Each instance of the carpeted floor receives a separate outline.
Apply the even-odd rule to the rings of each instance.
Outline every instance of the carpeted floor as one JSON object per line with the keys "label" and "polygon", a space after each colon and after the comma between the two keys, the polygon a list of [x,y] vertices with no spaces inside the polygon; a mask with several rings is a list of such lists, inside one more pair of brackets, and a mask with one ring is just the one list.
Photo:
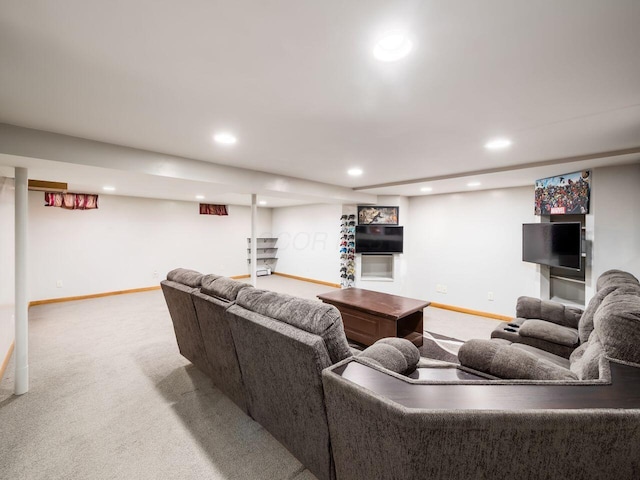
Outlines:
{"label": "carpeted floor", "polygon": [[178,353],[170,318],[161,291],[140,293],[34,307],[30,308],[30,392],[19,397],[13,396],[13,365],[9,366],[5,379],[0,385],[0,478],[20,480],[89,479],[280,479],[310,480],[315,478],[278,442],[262,427],[243,413],[202,374]]}
{"label": "carpeted floor", "polygon": [[[29,312],[30,344],[30,392],[19,397],[13,396],[13,360],[0,386],[0,478],[20,480],[89,479],[158,479],[311,480],[316,478],[263,428],[243,413],[200,372],[179,354],[170,318],[161,291],[146,292],[32,307]],[[487,337],[495,321],[428,307],[425,311],[425,343],[422,355],[453,362],[461,341],[444,335]],[[258,278],[258,287],[311,298],[331,288],[276,276]]]}

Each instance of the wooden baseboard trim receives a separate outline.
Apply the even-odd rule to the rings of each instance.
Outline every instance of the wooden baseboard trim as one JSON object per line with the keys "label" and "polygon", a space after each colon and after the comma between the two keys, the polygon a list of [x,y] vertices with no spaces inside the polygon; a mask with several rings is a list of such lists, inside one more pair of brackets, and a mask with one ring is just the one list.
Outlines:
{"label": "wooden baseboard trim", "polygon": [[252,276],[248,274],[243,274],[245,275],[240,275],[230,276],[229,278],[236,280],[240,279],[249,278]]}
{"label": "wooden baseboard trim", "polygon": [[302,277],[283,273],[277,272],[273,272],[273,275],[277,275],[301,281],[327,286],[335,288],[340,288],[340,284],[323,281]]}
{"label": "wooden baseboard trim", "polygon": [[158,286],[147,287],[116,291],[85,295],[80,296],[64,297],[52,299],[37,300],[29,303],[29,307],[40,305],[80,300],[104,297],[109,296],[133,293],[145,292],[146,291],[158,290],[162,287]]}
{"label": "wooden baseboard trim", "polygon": [[514,317],[485,312],[468,309],[434,302],[431,302],[429,306],[431,307],[443,309],[471,315],[480,316],[502,321],[511,321]]}
{"label": "wooden baseboard trim", "polygon": [[10,345],[5,357],[0,367],[0,380],[1,382],[4,377],[4,375],[7,367],[11,358],[15,346],[15,342],[12,342]]}

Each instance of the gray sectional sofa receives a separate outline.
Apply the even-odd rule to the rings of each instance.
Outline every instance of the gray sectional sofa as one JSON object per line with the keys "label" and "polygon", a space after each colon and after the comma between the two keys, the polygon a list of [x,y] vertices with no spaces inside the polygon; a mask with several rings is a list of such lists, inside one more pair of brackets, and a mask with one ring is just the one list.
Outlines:
{"label": "gray sectional sofa", "polygon": [[[633,293],[633,287],[619,286],[600,299],[593,317],[593,332],[576,360],[586,372],[597,366],[597,376],[574,375],[559,380],[500,378],[493,372],[418,357],[415,348],[393,339],[384,339],[358,355],[348,348],[339,312],[329,305],[256,289],[223,277],[200,276],[200,287],[185,287],[182,281],[195,285],[196,272],[172,271],[163,285],[181,353],[192,355],[202,345],[207,361],[204,365],[215,383],[294,454],[319,479],[541,479],[640,479],[640,296]],[[504,347],[509,342],[498,339],[485,341]],[[193,311],[201,333],[199,338],[193,327]],[[484,362],[489,355],[473,349]],[[189,309],[185,290],[195,304]],[[185,340],[187,333],[196,337]]]}
{"label": "gray sectional sofa", "polygon": [[214,384],[285,446],[320,480],[336,479],[321,373],[324,369],[357,354],[367,363],[399,374],[412,372],[420,358],[417,348],[404,339],[388,339],[372,346],[363,352],[354,352],[347,343],[339,311],[334,306],[278,293],[256,289],[244,283],[215,275],[205,275],[185,269],[177,269],[170,272],[161,284],[173,323],[180,353],[212,378]]}

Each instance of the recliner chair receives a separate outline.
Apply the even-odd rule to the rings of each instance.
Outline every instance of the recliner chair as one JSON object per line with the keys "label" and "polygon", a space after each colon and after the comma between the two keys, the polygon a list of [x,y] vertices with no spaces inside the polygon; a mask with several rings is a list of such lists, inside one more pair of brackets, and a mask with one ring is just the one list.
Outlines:
{"label": "recliner chair", "polygon": [[600,275],[596,284],[597,293],[591,300],[584,311],[576,307],[569,307],[557,302],[524,296],[518,298],[516,306],[516,318],[509,322],[504,322],[497,326],[491,334],[491,338],[498,339],[503,339],[513,343],[527,345],[568,359],[576,348],[588,341],[590,333],[593,329],[593,318],[594,314],[606,296],[622,285],[639,285],[638,279],[630,273],[619,270],[609,270]]}

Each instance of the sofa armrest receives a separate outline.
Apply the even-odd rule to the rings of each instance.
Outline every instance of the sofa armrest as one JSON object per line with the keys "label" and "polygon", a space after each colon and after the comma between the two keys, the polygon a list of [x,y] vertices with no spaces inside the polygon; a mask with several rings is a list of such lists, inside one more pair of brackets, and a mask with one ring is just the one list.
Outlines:
{"label": "sofa armrest", "polygon": [[576,307],[568,307],[558,302],[547,300],[542,300],[537,298],[525,296],[518,297],[516,308],[516,317],[527,319],[537,319],[576,329],[578,328],[578,324],[583,310]]}
{"label": "sofa armrest", "polygon": [[460,347],[458,357],[463,366],[505,379],[557,380],[577,380],[577,375],[570,370],[557,365],[543,358],[539,358],[528,352],[510,345],[506,345],[489,340],[475,339],[467,342]]}
{"label": "sofa armrest", "polygon": [[417,347],[411,342],[405,339],[399,338],[383,338],[367,348],[358,355],[358,358],[384,368],[400,374],[406,374],[415,370],[417,365],[420,360],[420,353]]}
{"label": "sofa armrest", "polygon": [[560,325],[546,321],[534,319],[528,319],[524,321],[519,329],[519,335],[539,339],[548,342],[574,348],[578,346],[580,343],[577,329]]}

